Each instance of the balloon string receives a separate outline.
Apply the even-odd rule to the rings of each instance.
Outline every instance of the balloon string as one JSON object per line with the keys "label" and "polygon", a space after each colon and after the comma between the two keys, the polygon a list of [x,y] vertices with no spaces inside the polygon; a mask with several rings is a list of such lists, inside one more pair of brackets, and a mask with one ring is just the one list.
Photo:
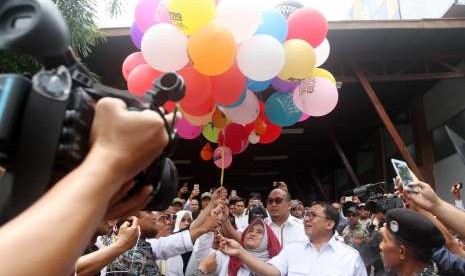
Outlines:
{"label": "balloon string", "polygon": [[222,158],[221,163],[222,161],[221,168],[221,173],[220,184],[221,188],[223,186],[224,174],[224,146],[222,147],[221,160]]}
{"label": "balloon string", "polygon": [[220,184],[221,188],[223,186],[224,176],[224,147],[226,144],[226,140],[225,129],[224,127],[222,131],[223,133],[223,146],[221,148],[221,169]]}

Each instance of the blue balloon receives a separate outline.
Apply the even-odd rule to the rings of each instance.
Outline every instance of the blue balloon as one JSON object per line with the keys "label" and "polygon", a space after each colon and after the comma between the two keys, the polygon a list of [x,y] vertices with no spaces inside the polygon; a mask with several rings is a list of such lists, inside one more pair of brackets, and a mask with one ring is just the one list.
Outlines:
{"label": "blue balloon", "polygon": [[246,97],[247,93],[247,89],[245,89],[242,94],[240,98],[235,102],[229,105],[220,105],[227,108],[231,108],[236,107],[243,103]]}
{"label": "blue balloon", "polygon": [[288,31],[288,27],[287,22],[283,15],[278,11],[272,8],[268,8],[262,11],[262,22],[259,26],[255,34],[266,34],[272,36],[282,43],[284,42],[287,37]]}
{"label": "blue balloon", "polygon": [[262,81],[258,81],[252,80],[247,78],[247,82],[246,85],[247,89],[248,89],[254,92],[260,92],[268,88],[271,83],[272,80]]}
{"label": "blue balloon", "polygon": [[283,127],[292,125],[298,122],[302,114],[302,113],[296,106],[293,101],[293,97],[292,93],[287,93],[278,91],[269,97],[265,104],[265,113],[268,118],[271,122],[275,124]]}

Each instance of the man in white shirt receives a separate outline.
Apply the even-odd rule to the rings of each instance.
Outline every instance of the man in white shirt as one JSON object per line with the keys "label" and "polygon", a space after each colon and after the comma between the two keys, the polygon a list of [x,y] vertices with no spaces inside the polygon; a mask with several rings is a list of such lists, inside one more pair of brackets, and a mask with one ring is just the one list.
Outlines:
{"label": "man in white shirt", "polygon": [[243,232],[248,225],[248,216],[245,212],[245,201],[241,198],[235,200],[235,207],[234,209],[235,211],[234,217],[236,226],[237,226],[237,230]]}
{"label": "man in white shirt", "polygon": [[278,188],[271,191],[268,197],[267,204],[267,210],[270,216],[265,221],[271,228],[283,247],[284,247],[293,242],[303,242],[308,239],[305,235],[305,233],[302,220],[297,219],[290,214],[291,204],[291,198],[288,192],[280,188]]}
{"label": "man in white shirt", "polygon": [[316,203],[306,212],[304,218],[305,232],[309,239],[304,243],[292,243],[283,248],[281,252],[266,263],[258,259],[241,247],[240,244],[233,240],[225,239],[221,240],[221,249],[224,253],[232,256],[236,256],[256,274],[260,275],[277,276],[289,275],[290,276],[313,276],[334,275],[357,276],[366,276],[367,274],[365,266],[357,250],[335,240],[335,232],[339,218],[338,212],[330,205],[326,203]]}

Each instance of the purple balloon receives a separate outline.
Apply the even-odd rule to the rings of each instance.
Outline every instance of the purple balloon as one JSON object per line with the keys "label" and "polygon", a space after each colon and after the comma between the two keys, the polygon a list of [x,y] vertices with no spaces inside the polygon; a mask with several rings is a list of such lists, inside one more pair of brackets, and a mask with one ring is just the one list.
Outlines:
{"label": "purple balloon", "polygon": [[143,32],[139,30],[135,22],[134,22],[131,27],[131,38],[134,45],[139,49],[141,49],[141,41],[143,36]]}
{"label": "purple balloon", "polygon": [[276,89],[283,92],[290,92],[292,91],[299,86],[300,82],[288,82],[281,79],[277,77],[275,77],[272,81],[272,86]]}

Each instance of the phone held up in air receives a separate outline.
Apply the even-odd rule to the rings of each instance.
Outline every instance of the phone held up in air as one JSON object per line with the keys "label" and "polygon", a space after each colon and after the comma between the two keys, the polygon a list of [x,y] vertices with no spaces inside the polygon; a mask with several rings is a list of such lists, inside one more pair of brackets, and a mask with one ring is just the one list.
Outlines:
{"label": "phone held up in air", "polygon": [[199,184],[194,184],[194,189],[198,190],[199,188]]}
{"label": "phone held up in air", "polygon": [[391,159],[391,161],[396,172],[399,177],[400,177],[402,186],[405,189],[409,189],[408,184],[414,181],[412,173],[407,164],[405,161],[395,159]]}

